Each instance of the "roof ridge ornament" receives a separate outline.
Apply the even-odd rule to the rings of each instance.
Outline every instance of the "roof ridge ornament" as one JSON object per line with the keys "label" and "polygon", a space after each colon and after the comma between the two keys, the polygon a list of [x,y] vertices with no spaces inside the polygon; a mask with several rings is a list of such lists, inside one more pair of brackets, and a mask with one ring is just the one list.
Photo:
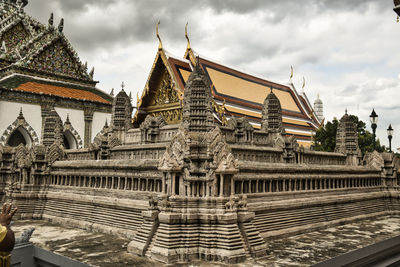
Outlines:
{"label": "roof ridge ornament", "polygon": [[306,85],[306,81],[304,75],[303,77],[303,81],[302,90],[303,95],[304,94],[304,90]]}
{"label": "roof ridge ornament", "polygon": [[61,18],[60,23],[58,27],[59,32],[62,33],[64,28],[64,20],[65,19]]}
{"label": "roof ridge ornament", "polygon": [[89,74],[90,78],[93,79],[94,77],[95,67],[93,66]]}
{"label": "roof ridge ornament", "polygon": [[48,21],[49,26],[52,27],[53,27],[54,21],[54,14],[52,13],[51,12],[50,17]]}
{"label": "roof ridge ornament", "polygon": [[190,50],[191,48],[190,40],[188,34],[188,29],[187,31],[188,27],[188,23],[187,21],[185,28],[185,37],[187,41],[187,49]]}
{"label": "roof ridge ornament", "polygon": [[123,81],[122,82],[121,87],[122,91],[124,91],[125,85]]}
{"label": "roof ridge ornament", "polygon": [[163,47],[160,35],[159,34],[159,29],[160,21],[158,21],[158,23],[156,25],[156,35],[159,41],[159,45],[158,49],[161,50],[163,49]]}
{"label": "roof ridge ornament", "polygon": [[292,83],[292,79],[294,74],[293,66],[291,64],[291,72],[290,79],[290,83]]}

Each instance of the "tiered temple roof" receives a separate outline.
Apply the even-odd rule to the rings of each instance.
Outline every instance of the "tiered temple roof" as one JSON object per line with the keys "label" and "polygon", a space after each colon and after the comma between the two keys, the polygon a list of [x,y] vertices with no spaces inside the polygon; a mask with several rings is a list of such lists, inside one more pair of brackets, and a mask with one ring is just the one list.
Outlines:
{"label": "tiered temple roof", "polygon": [[225,126],[228,119],[234,117],[246,117],[255,128],[260,129],[263,103],[267,95],[272,90],[279,100],[282,106],[283,126],[287,134],[294,135],[300,144],[307,147],[311,145],[312,136],[322,123],[316,115],[305,93],[298,93],[292,83],[282,84],[273,82],[244,73],[201,57],[191,48],[188,36],[188,45],[184,57],[180,59],[169,54],[163,47],[161,42],[148,80],[142,95],[137,99],[138,109],[133,120],[136,126],[140,124],[148,114],[155,116],[162,115],[169,124],[181,121],[181,110],[184,88],[189,76],[197,63],[201,66],[205,73],[211,87],[215,119]]}
{"label": "tiered temple roof", "polygon": [[59,24],[55,27],[53,14],[51,14],[47,25],[40,23],[25,13],[23,8],[29,1],[10,1],[0,0],[0,86],[4,88],[44,94],[108,104],[112,103],[112,97],[96,88],[97,81],[93,80],[94,69],[88,73],[87,64],[82,63],[77,54],[63,33],[64,21],[62,18]]}

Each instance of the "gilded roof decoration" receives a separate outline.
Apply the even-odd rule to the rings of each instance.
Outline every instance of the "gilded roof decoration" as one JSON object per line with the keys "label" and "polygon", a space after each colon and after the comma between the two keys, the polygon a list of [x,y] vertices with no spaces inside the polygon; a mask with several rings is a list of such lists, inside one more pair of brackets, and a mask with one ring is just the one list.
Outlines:
{"label": "gilded roof decoration", "polygon": [[[54,25],[54,15],[51,14],[47,25],[43,24],[26,14],[23,8],[26,1],[17,5],[16,3],[7,1],[0,4],[0,42],[1,46],[0,53],[0,84],[10,89],[14,89],[22,84],[18,81],[25,77],[30,77],[30,80],[34,80],[36,85],[24,86],[24,91],[30,90],[34,93],[37,92],[38,83],[42,88],[38,91],[48,87],[46,83],[41,84],[38,81],[43,78],[55,84],[62,84],[61,88],[70,87],[70,92],[82,92],[81,94],[67,93],[68,97],[75,98],[81,100],[86,99],[110,104],[112,97],[95,88],[97,82],[93,80],[94,68],[89,74],[87,66],[82,63],[78,55],[68,40],[63,34],[64,22],[62,18],[57,28]],[[54,91],[50,94],[54,95]]]}

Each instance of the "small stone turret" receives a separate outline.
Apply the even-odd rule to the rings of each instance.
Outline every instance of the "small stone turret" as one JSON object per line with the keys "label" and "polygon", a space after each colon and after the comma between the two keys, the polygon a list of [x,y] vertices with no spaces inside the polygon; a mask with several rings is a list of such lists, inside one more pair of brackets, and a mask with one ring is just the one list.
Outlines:
{"label": "small stone turret", "polygon": [[184,90],[183,109],[183,114],[182,123],[184,128],[190,131],[201,132],[206,132],[214,128],[214,118],[212,104],[212,98],[211,89],[208,81],[206,77],[204,72],[198,63],[189,77]]}
{"label": "small stone turret", "polygon": [[261,130],[273,133],[280,133],[283,131],[282,124],[282,110],[280,102],[276,95],[273,93],[273,89],[271,87],[271,91],[269,94],[266,98],[264,102],[262,113],[261,128]]}
{"label": "small stone turret", "polygon": [[358,143],[358,137],[357,128],[356,124],[347,113],[347,109],[345,115],[340,119],[336,135],[336,143],[335,152],[343,153],[348,156],[348,164],[353,165],[358,165],[359,159],[361,156],[361,152]]}
{"label": "small stone turret", "polygon": [[314,110],[317,117],[320,121],[323,121],[324,120],[323,109],[323,103],[319,96],[319,93],[317,97],[317,98],[314,103]]}
{"label": "small stone turret", "polygon": [[64,143],[63,142],[63,126],[62,121],[60,117],[54,108],[53,107],[50,111],[49,115],[45,117],[43,131],[42,144],[48,147],[55,143],[56,141],[60,144]]}
{"label": "small stone turret", "polygon": [[129,97],[124,90],[124,84],[122,84],[122,89],[117,95],[114,99],[112,109],[112,113],[111,126],[113,129],[120,130],[128,130],[133,127],[132,126],[132,115],[133,107],[131,103],[131,101]]}

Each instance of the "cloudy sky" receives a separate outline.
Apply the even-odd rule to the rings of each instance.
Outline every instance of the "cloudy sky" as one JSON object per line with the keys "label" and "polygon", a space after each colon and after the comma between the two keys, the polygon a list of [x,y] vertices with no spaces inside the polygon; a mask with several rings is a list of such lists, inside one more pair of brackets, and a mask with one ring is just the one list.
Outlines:
{"label": "cloudy sky", "polygon": [[390,122],[395,130],[393,141],[395,149],[400,146],[400,23],[396,23],[392,0],[216,0],[85,0],[31,0],[25,11],[45,24],[51,12],[55,13],[55,22],[62,17],[66,20],[64,31],[83,61],[88,61],[89,67],[96,66],[95,79],[100,81],[98,88],[108,92],[114,87],[118,91],[123,80],[134,96],[143,89],[157,50],[158,42],[155,36],[155,26],[157,21],[161,20],[160,31],[164,46],[171,54],[182,57],[186,46],[184,31],[185,24],[189,21],[189,33],[193,49],[201,55],[239,70],[277,82],[287,82],[290,74],[290,65],[294,66],[294,82],[297,88],[301,87],[303,75],[307,80],[306,93],[312,103],[319,93],[324,105],[326,118],[341,117],[347,107],[349,113],[357,115],[364,121],[369,121],[369,115],[374,107],[379,116],[378,135],[383,144],[387,144],[386,129]]}

